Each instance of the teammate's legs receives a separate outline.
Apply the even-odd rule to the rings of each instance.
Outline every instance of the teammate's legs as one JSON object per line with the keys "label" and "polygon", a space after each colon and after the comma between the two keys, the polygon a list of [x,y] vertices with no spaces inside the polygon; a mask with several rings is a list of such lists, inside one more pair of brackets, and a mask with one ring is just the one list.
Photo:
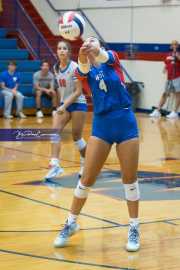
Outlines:
{"label": "teammate's legs", "polygon": [[56,248],[57,247],[62,247],[66,245],[69,238],[72,234],[76,232],[78,228],[76,222],[78,216],[87,199],[89,190],[94,183],[111,149],[111,145],[98,138],[91,136],[88,142],[86,151],[85,164],[83,175],[76,188],[74,192],[74,196],[71,208],[71,211],[68,217],[66,224],[64,228],[55,240],[54,244]]}
{"label": "teammate's legs", "polygon": [[139,154],[139,139],[135,138],[117,145],[117,153],[120,163],[122,174],[122,178],[124,186],[125,191],[125,195],[127,202],[128,209],[130,218],[130,223],[128,239],[128,243],[126,247],[128,251],[134,251],[138,250],[140,246],[139,239],[139,233],[138,228],[139,224],[138,217],[138,212],[140,195],[139,188],[137,180],[138,158]]}
{"label": "teammate's legs", "polygon": [[74,142],[75,146],[78,150],[80,153],[81,158],[80,159],[80,164],[79,177],[81,177],[83,172],[84,166],[84,162],[86,147],[86,142],[83,138],[82,136],[84,124],[85,124],[86,116],[86,112],[82,111],[74,111],[71,113],[72,119],[72,135]]}
{"label": "teammate's legs", "polygon": [[[63,170],[60,165],[59,157],[61,148],[61,140],[60,136],[56,138],[54,139],[53,137],[51,144],[51,159],[49,163],[49,167],[50,169],[48,173],[45,177],[45,179],[49,179],[55,177],[61,173],[63,172]],[[57,113],[54,115],[53,120],[53,129],[55,129],[59,131],[59,135],[61,135],[62,132],[64,128],[70,119],[70,113],[67,111],[60,115]]]}
{"label": "teammate's legs", "polygon": [[83,129],[86,119],[86,112],[80,111],[75,111],[71,113],[72,123],[72,136],[76,146],[80,152],[81,156],[84,157],[85,157],[86,144],[79,140],[83,139],[82,138]]}

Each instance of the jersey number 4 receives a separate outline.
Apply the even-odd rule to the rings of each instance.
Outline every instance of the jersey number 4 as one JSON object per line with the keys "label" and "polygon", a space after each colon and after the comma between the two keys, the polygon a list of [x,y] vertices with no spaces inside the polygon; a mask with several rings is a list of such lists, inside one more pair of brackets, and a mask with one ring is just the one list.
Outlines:
{"label": "jersey number 4", "polygon": [[104,91],[107,92],[107,87],[104,80],[102,78],[99,83],[99,88]]}
{"label": "jersey number 4", "polygon": [[66,87],[66,80],[64,79],[60,79],[59,82],[60,87]]}

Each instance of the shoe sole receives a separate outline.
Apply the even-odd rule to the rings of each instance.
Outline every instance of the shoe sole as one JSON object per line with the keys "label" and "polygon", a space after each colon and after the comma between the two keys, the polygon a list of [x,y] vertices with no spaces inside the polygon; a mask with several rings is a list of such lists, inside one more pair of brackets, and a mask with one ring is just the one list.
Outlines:
{"label": "shoe sole", "polygon": [[135,252],[139,250],[140,249],[140,245],[138,248],[134,249],[128,248],[126,245],[126,251],[131,252]]}

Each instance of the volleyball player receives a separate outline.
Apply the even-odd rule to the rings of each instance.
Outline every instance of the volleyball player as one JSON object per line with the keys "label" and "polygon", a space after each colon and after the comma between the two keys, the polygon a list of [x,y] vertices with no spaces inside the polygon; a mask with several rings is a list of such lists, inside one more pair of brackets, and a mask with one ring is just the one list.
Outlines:
{"label": "volleyball player", "polygon": [[[94,109],[94,114],[92,130],[92,135],[88,142],[86,153],[84,172],[74,192],[74,197],[70,212],[64,227],[55,240],[54,247],[63,247],[68,244],[69,237],[79,230],[79,226],[77,223],[78,216],[87,199],[90,189],[95,182],[98,175],[111,149],[112,144],[116,142],[116,149],[122,173],[122,177],[130,220],[129,224],[128,239],[126,247],[127,251],[137,251],[140,247],[139,227],[138,212],[140,195],[139,186],[137,179],[137,173],[139,149],[138,129],[135,117],[131,107],[131,101],[123,82],[123,75],[121,71],[117,55],[111,51],[106,51],[100,47],[100,42],[95,38],[90,36],[84,43],[80,49],[79,54],[79,65],[77,72],[79,79],[88,81],[92,94]],[[119,214],[120,210],[116,212]]]}
{"label": "volleyball player", "polygon": [[[57,111],[53,119],[53,129],[58,130],[60,135],[67,124],[71,118],[72,122],[72,135],[75,145],[80,152],[81,160],[81,168],[79,174],[81,176],[83,168],[86,147],[86,143],[82,136],[83,128],[85,121],[87,109],[87,106],[85,97],[82,93],[82,89],[81,82],[75,77],[74,73],[77,67],[77,63],[71,60],[71,48],[69,44],[64,41],[59,41],[57,48],[57,54],[59,61],[54,67],[54,72],[58,83],[61,100],[60,106]],[[49,171],[45,177],[45,179],[49,179],[54,178],[63,173],[64,170],[61,166],[59,157],[61,148],[61,136],[57,136],[52,142],[51,158],[49,164]]]}

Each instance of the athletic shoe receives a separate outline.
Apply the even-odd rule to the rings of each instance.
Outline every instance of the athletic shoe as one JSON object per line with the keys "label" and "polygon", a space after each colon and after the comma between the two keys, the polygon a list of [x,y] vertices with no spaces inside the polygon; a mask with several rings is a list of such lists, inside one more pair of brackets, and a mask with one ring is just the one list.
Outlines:
{"label": "athletic shoe", "polygon": [[128,243],[126,245],[126,250],[131,252],[135,252],[135,251],[139,250],[140,246],[140,242],[139,229],[139,225],[130,224],[129,226],[128,237]]}
{"label": "athletic shoe", "polygon": [[177,113],[174,111],[173,111],[166,116],[168,119],[173,119],[178,118],[178,113]]}
{"label": "athletic shoe", "polygon": [[39,118],[43,118],[44,116],[42,111],[40,110],[39,109],[36,113],[36,117]]}
{"label": "athletic shoe", "polygon": [[13,115],[4,115],[4,118],[8,119],[12,119],[13,117]]}
{"label": "athletic shoe", "polygon": [[160,114],[159,110],[155,109],[151,114],[148,115],[151,117],[155,117],[156,118],[161,117],[161,112]]}
{"label": "athletic shoe", "polygon": [[78,173],[79,178],[81,178],[84,170],[84,161],[85,159],[81,157],[80,160],[80,169]]}
{"label": "athletic shoe", "polygon": [[71,236],[77,232],[80,228],[78,224],[74,222],[69,225],[66,223],[64,227],[57,237],[56,238],[54,242],[54,247],[63,247],[67,245],[70,235]]}
{"label": "athletic shoe", "polygon": [[17,115],[17,117],[18,117],[22,119],[26,119],[27,117],[23,112],[19,112]]}
{"label": "athletic shoe", "polygon": [[53,118],[57,112],[58,111],[54,110],[53,109],[52,113]]}
{"label": "athletic shoe", "polygon": [[64,169],[58,164],[54,165],[50,165],[50,169],[46,176],[45,177],[46,180],[55,178],[60,175],[64,172]]}

